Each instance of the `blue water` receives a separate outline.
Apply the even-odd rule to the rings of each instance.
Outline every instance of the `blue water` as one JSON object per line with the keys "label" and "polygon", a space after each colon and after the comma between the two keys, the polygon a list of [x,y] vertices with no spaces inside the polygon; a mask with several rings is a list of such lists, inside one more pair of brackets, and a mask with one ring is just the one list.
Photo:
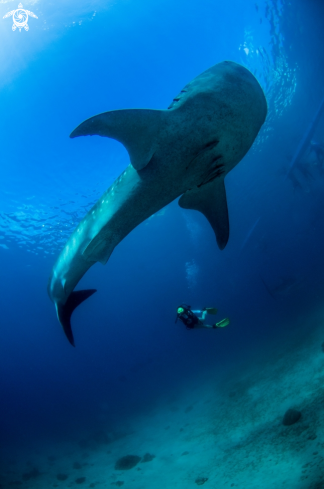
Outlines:
{"label": "blue water", "polygon": [[[208,388],[213,393],[213,383],[230,372],[239,379],[241,364],[262,372],[264,362],[276,363],[275,350],[284,351],[287,357],[303,345],[308,335],[321,334],[323,281],[323,203],[324,169],[309,149],[291,178],[286,177],[291,160],[324,95],[323,86],[323,33],[324,9],[320,2],[299,0],[231,1],[208,0],[68,1],[33,0],[22,4],[39,18],[29,18],[29,31],[12,31],[12,18],[2,18],[8,11],[18,8],[15,1],[0,2],[0,251],[1,273],[0,422],[2,463],[0,488],[10,487],[18,479],[26,489],[60,484],[36,458],[42,452],[49,457],[62,444],[76,444],[90,433],[114,433],[129,424],[155,410],[162,413],[168,401],[181,403],[181,391],[192,392],[213,376]],[[206,218],[173,203],[137,227],[114,251],[107,265],[96,264],[83,278],[79,288],[95,288],[99,291],[75,311],[72,318],[76,349],[68,344],[46,291],[48,277],[58,254],[80,220],[129,163],[128,153],[119,142],[100,137],[69,139],[70,132],[85,119],[100,112],[124,108],[166,109],[176,94],[195,76],[226,58],[241,63],[254,73],[264,90],[269,106],[268,118],[249,153],[226,178],[230,225],[230,241],[221,253]],[[177,306],[184,301],[195,307],[218,306],[218,320],[230,316],[230,326],[222,331],[187,331],[181,323],[174,323]],[[287,475],[279,475],[289,489],[312,487],[307,481],[292,482]],[[319,122],[314,139],[324,144],[324,118]],[[41,474],[28,480],[21,475],[36,465]],[[124,486],[149,488],[148,483],[129,482]],[[243,471],[235,485],[246,489],[244,478]],[[315,472],[309,475],[314,484],[322,479]],[[163,472],[158,465],[153,480],[157,480]],[[179,481],[189,485],[179,468]],[[258,487],[274,487],[265,482],[255,482]],[[84,487],[95,482],[88,474]],[[98,466],[97,479],[104,472]],[[217,487],[227,487],[220,479]],[[262,481],[262,470],[255,480]]]}

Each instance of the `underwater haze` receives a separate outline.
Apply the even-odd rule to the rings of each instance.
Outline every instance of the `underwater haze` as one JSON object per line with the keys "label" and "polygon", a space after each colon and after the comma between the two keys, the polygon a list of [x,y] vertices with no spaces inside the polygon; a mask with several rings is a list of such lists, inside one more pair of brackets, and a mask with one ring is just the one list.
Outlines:
{"label": "underwater haze", "polygon": [[[242,489],[324,489],[324,211],[324,3],[319,0],[88,0],[23,0],[0,0],[0,293],[1,315],[0,362],[0,488],[36,489],[81,487],[147,489],[233,488]],[[72,139],[68,136],[83,121],[102,112],[123,109],[167,109],[178,93],[194,78],[225,59],[243,65],[258,79],[268,104],[268,115],[249,152],[225,178],[230,227],[229,242],[223,251],[218,248],[213,230],[202,213],[179,207],[177,199],[142,222],[117,245],[105,267],[98,262],[82,278],[76,289],[97,289],[96,293],[75,310],[71,320],[76,348],[68,342],[47,291],[49,274],[70,236],[97,201],[131,162],[127,150],[119,141],[97,136]],[[207,324],[229,317],[227,328],[189,329],[176,317],[178,307],[185,302],[195,310],[210,306],[218,309],[217,316],[207,316]]]}

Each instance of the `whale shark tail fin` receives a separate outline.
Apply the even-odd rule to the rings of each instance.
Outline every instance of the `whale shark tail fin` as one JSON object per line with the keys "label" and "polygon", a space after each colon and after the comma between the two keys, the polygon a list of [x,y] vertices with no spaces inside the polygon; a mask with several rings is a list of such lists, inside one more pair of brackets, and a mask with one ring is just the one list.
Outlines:
{"label": "whale shark tail fin", "polygon": [[122,143],[128,151],[132,165],[137,171],[143,169],[150,161],[155,151],[155,146],[163,118],[163,111],[159,110],[141,109],[126,109],[106,112],[88,119],[79,125],[70,135],[71,138],[90,135],[97,135],[114,139]]}
{"label": "whale shark tail fin", "polygon": [[224,179],[216,179],[200,187],[196,187],[183,194],[179,201],[179,205],[183,208],[197,210],[204,214],[211,225],[215,233],[218,246],[221,250],[225,248],[229,238],[229,225],[228,212]]}
{"label": "whale shark tail fin", "polygon": [[96,292],[96,289],[89,289],[85,290],[73,291],[70,295],[67,301],[64,305],[56,305],[58,319],[63,328],[63,329],[68,340],[72,346],[75,346],[74,339],[71,326],[71,316],[74,310],[85,300]]}

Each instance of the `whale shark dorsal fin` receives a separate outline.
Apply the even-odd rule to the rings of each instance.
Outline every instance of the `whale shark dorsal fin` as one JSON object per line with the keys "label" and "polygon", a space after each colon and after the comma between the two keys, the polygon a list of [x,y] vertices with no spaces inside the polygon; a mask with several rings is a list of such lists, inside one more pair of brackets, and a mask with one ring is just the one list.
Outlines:
{"label": "whale shark dorsal fin", "polygon": [[215,233],[218,246],[221,250],[225,248],[229,238],[229,224],[227,202],[224,180],[218,178],[211,182],[199,187],[190,190],[183,194],[179,201],[180,207],[188,209],[198,210],[205,215],[212,227]]}
{"label": "whale shark dorsal fin", "polygon": [[163,118],[163,113],[167,111],[143,109],[126,109],[106,112],[88,119],[82,123],[71,133],[70,138],[89,135],[97,135],[114,139],[122,143],[128,151],[132,166],[137,170],[143,169],[149,162],[154,154]]}

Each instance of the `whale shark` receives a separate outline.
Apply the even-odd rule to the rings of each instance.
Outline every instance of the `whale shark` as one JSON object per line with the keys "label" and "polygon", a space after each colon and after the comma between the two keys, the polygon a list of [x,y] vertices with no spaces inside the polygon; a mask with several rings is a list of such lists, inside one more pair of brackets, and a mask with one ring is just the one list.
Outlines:
{"label": "whale shark", "polygon": [[141,109],[125,109],[106,112],[87,119],[70,134],[71,138],[89,135],[97,135],[114,139],[122,143],[128,151],[130,163],[83,219],[68,240],[52,269],[48,284],[48,293],[55,306],[58,319],[71,345],[75,346],[71,325],[71,316],[76,307],[93,294],[97,289],[74,290],[80,280],[90,267],[97,262],[106,264],[115,247],[139,224],[179,197],[179,204],[182,208],[200,211],[206,217],[214,231],[219,249],[223,250],[229,240],[229,221],[224,178],[242,159],[250,148],[266,118],[267,104],[262,88],[252,73],[236,62],[224,61],[213,66],[188,83],[174,99],[167,110]]}

